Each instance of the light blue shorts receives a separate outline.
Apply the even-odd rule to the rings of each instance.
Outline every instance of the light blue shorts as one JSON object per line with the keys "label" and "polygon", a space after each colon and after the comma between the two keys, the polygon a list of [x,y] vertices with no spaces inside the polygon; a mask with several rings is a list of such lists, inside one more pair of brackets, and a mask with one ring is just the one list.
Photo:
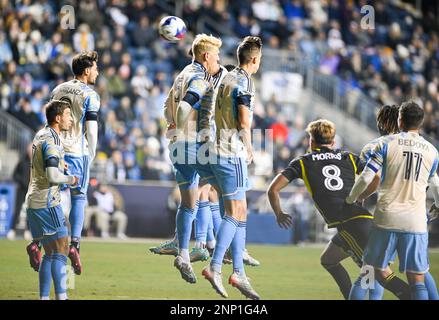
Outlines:
{"label": "light blue shorts", "polygon": [[199,180],[199,176],[197,172],[194,167],[196,163],[196,144],[189,144],[186,142],[176,142],[169,145],[169,155],[172,162],[177,183],[180,189],[185,190],[193,189],[198,187]]}
{"label": "light blue shorts", "polygon": [[[69,175],[77,176],[79,179],[78,186],[71,188],[71,190],[75,190],[81,193],[86,194],[88,189],[90,172],[89,163],[89,156],[74,156],[65,154],[65,161],[68,166],[67,173]],[[64,189],[67,187],[65,186],[62,188]]]}
{"label": "light blue shorts", "polygon": [[368,243],[364,253],[364,262],[369,265],[381,270],[385,270],[394,257],[395,251],[397,252],[399,260],[399,271],[403,273],[407,272],[414,273],[426,273],[429,269],[428,246],[428,233],[415,233],[397,232],[376,227],[372,227]]}
{"label": "light blue shorts", "polygon": [[246,196],[246,192],[249,188],[248,173],[247,163],[245,158],[235,157],[229,158],[219,158],[218,164],[212,164],[211,168],[214,174],[218,185],[221,191],[224,198],[230,200],[244,200]]}
{"label": "light blue shorts", "polygon": [[27,209],[27,216],[29,227],[34,240],[42,240],[43,244],[68,236],[68,231],[65,219],[61,205],[57,205],[57,206],[49,208],[37,209]]}

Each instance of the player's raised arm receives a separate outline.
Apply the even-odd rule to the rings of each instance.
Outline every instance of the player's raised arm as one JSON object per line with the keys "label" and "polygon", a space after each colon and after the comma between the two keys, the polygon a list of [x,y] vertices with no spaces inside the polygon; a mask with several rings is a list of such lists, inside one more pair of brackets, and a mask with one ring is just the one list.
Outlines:
{"label": "player's raised arm", "polygon": [[274,212],[275,213],[278,225],[282,228],[288,229],[292,224],[292,217],[288,214],[282,211],[280,200],[279,192],[289,184],[290,182],[283,174],[278,174],[271,183],[267,191],[267,195],[269,200],[270,205]]}

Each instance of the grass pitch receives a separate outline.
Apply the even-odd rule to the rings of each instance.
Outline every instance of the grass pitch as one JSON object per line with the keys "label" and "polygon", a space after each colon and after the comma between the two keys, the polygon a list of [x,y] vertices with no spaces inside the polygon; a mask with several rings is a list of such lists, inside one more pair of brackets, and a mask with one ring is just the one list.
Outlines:
{"label": "grass pitch", "polygon": [[[198,262],[193,265],[198,279],[196,284],[187,284],[180,276],[178,270],[173,267],[173,257],[156,255],[149,252],[148,247],[156,245],[160,242],[110,242],[83,240],[81,248],[81,258],[84,268],[84,274],[74,277],[74,289],[68,289],[69,298],[74,300],[87,299],[101,300],[118,299],[170,299],[174,300],[189,299],[222,299],[201,275],[201,270],[208,262]],[[261,267],[246,267],[246,273],[251,278],[253,286],[263,299],[310,299],[321,300],[342,298],[336,285],[330,276],[319,264],[319,258],[323,246],[298,247],[292,246],[248,245],[251,254],[261,262]],[[27,242],[20,240],[14,241],[0,240],[0,299],[38,299],[38,274],[30,268],[25,249]],[[236,289],[227,284],[228,278],[232,271],[232,267],[226,264],[223,268],[223,280],[230,299],[246,299]],[[431,272],[435,278],[439,280],[439,250],[432,250],[430,254]],[[348,259],[343,262],[353,279],[358,275],[358,268]],[[384,299],[395,299],[390,293],[386,292]],[[51,298],[54,296],[52,287]]]}

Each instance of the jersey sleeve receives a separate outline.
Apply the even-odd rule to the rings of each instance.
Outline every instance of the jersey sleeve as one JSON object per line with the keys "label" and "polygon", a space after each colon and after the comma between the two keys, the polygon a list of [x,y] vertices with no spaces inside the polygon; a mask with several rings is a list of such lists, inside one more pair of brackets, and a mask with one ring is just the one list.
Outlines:
{"label": "jersey sleeve", "polygon": [[207,80],[198,76],[197,76],[189,82],[187,89],[187,92],[190,92],[198,96],[198,99],[201,99],[204,95],[208,89],[210,84]]}
{"label": "jersey sleeve", "polygon": [[91,91],[89,95],[86,98],[84,102],[85,109],[85,113],[96,113],[99,111],[100,107],[100,100],[99,96],[95,91]]}
{"label": "jersey sleeve", "polygon": [[237,105],[243,105],[249,108],[250,108],[251,104],[250,103],[252,95],[251,88],[251,84],[249,79],[245,78],[242,78],[238,80],[236,90],[236,101]]}
{"label": "jersey sleeve", "polygon": [[438,168],[439,158],[439,156],[437,152],[436,151],[436,156],[434,161],[433,164],[432,168],[430,172],[429,179],[433,177],[436,173]]}
{"label": "jersey sleeve", "polygon": [[370,157],[367,162],[366,167],[374,171],[375,173],[379,171],[382,167],[386,158],[387,154],[388,145],[387,141],[383,140],[377,143],[377,144],[372,151]]}
{"label": "jersey sleeve", "polygon": [[50,159],[53,158],[61,159],[61,155],[60,151],[59,146],[56,145],[54,140],[53,139],[49,139],[45,141],[44,141],[42,145],[42,149],[43,157],[44,162],[45,162]]}
{"label": "jersey sleeve", "polygon": [[292,160],[289,164],[281,173],[281,174],[291,182],[292,181],[295,179],[303,177],[302,176],[302,172],[300,162],[300,158],[299,158]]}

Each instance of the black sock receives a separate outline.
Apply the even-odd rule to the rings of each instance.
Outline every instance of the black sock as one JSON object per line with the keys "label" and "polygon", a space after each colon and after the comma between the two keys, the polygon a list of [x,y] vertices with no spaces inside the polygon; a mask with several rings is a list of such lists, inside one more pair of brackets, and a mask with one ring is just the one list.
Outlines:
{"label": "black sock", "polygon": [[332,276],[336,282],[339,287],[340,290],[346,300],[349,298],[350,291],[352,285],[350,277],[348,273],[344,267],[339,263],[335,265],[326,265],[322,264],[322,265]]}
{"label": "black sock", "polygon": [[77,240],[72,240],[70,245],[75,247],[77,250],[79,254],[80,248],[80,242]]}
{"label": "black sock", "polygon": [[393,273],[392,273],[383,280],[379,279],[380,284],[386,289],[390,291],[401,300],[411,300],[411,295],[410,286],[405,282],[399,278]]}

